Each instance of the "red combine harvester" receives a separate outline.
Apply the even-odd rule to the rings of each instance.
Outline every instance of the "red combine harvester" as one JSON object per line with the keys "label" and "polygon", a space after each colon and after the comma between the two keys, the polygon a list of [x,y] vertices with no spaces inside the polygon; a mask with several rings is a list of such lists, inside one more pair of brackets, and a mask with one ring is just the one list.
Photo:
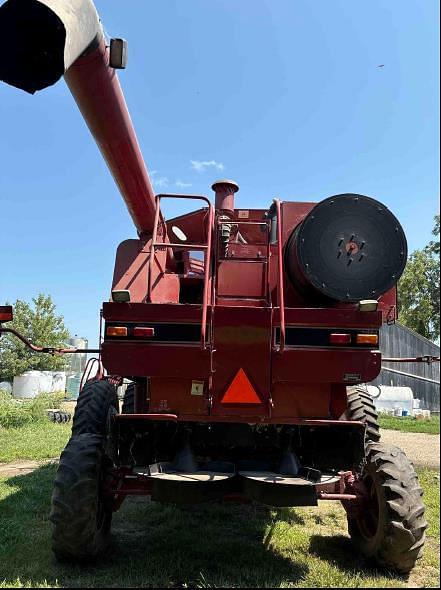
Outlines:
{"label": "red combine harvester", "polygon": [[[240,209],[234,202],[239,186],[229,179],[214,182],[215,204],[203,195],[154,194],[115,70],[125,66],[126,42],[117,38],[107,44],[92,0],[9,0],[0,7],[0,79],[33,94],[64,77],[118,185],[139,236],[122,242],[117,249],[110,301],[103,304],[103,336],[99,353],[104,370],[85,383],[78,398],[71,438],[61,456],[52,498],[53,548],[57,557],[80,560],[98,556],[108,544],[112,515],[128,495],[150,495],[153,500],[172,503],[227,499],[252,500],[275,506],[315,506],[319,500],[340,500],[347,512],[349,532],[359,550],[379,564],[404,573],[410,571],[423,550],[426,524],[421,490],[413,466],[399,448],[382,445],[374,404],[364,385],[380,373],[379,330],[383,323],[395,320],[396,284],[406,265],[407,242],[399,222],[387,208],[372,198],[355,194],[336,195],[318,203],[272,201],[267,209]],[[193,199],[196,209],[191,213],[166,221],[159,206],[164,199]],[[120,412],[115,388],[125,378],[130,380]],[[11,308],[0,308],[0,323],[13,319]],[[35,350],[52,353],[63,352],[34,346]]]}

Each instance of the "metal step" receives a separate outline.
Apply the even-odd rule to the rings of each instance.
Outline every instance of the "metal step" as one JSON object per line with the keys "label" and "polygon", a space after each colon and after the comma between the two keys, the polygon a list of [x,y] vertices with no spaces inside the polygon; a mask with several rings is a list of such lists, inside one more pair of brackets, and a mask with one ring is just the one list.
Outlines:
{"label": "metal step", "polygon": [[298,477],[287,476],[272,472],[254,471],[240,471],[239,475],[244,493],[253,500],[268,505],[278,507],[301,506],[315,506],[318,504],[317,499],[317,495],[315,486],[311,481]]}
{"label": "metal step", "polygon": [[140,475],[146,476],[151,484],[151,498],[155,501],[171,503],[198,503],[222,498],[236,489],[237,483],[234,471],[216,471],[208,470],[186,471],[179,471],[172,468],[171,464],[165,463],[158,463],[150,466],[147,470],[134,470]]}
{"label": "metal step", "polygon": [[319,481],[310,481],[302,477],[285,475],[269,471],[245,470],[236,472],[232,464],[224,463],[211,469],[212,464],[205,464],[199,469],[185,471],[174,468],[173,463],[157,463],[149,466],[135,468],[132,473],[148,481],[152,500],[167,503],[193,504],[213,500],[221,500],[226,496],[238,494],[248,499],[274,507],[318,506],[318,491],[334,491],[335,486],[340,480],[338,476],[323,473]]}

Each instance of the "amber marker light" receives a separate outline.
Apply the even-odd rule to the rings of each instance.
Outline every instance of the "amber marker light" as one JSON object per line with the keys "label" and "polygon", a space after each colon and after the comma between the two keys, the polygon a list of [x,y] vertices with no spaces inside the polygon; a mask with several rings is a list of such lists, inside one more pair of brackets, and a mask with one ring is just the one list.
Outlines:
{"label": "amber marker light", "polygon": [[376,334],[357,334],[356,339],[356,344],[363,345],[370,345],[374,346],[378,345],[379,339],[378,335]]}
{"label": "amber marker light", "polygon": [[127,327],[117,326],[111,326],[106,328],[106,335],[108,336],[119,337],[123,337],[127,336],[128,332],[128,331]]}

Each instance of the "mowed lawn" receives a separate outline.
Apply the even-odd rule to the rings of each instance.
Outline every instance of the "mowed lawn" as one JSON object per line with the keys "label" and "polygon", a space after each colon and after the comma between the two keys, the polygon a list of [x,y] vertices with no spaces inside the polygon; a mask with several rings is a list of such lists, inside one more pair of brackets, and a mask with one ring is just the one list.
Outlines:
{"label": "mowed lawn", "polygon": [[194,587],[386,587],[439,587],[438,567],[439,559],[439,475],[431,471],[420,471],[421,482],[424,488],[429,526],[426,550],[422,562],[414,571],[409,582],[399,577],[372,569],[354,552],[346,530],[345,513],[338,503],[322,502],[318,508],[287,509],[275,510],[260,506],[210,504],[184,508],[156,505],[143,499],[127,501],[114,518],[112,548],[99,564],[79,567],[56,563],[51,553],[48,515],[55,465],[46,465],[27,475],[0,479],[0,587]]}
{"label": "mowed lawn", "polygon": [[440,415],[432,415],[430,420],[417,420],[412,417],[398,417],[381,414],[379,416],[379,423],[381,428],[391,430],[397,430],[403,432],[423,433],[436,435],[440,434]]}
{"label": "mowed lawn", "polygon": [[[50,546],[51,529],[48,515],[56,464],[42,466],[30,474],[0,479],[0,587],[177,587],[188,588],[221,587],[439,587],[439,472],[426,470],[420,471],[420,480],[424,489],[429,525],[428,536],[424,558],[408,580],[372,569],[354,551],[347,533],[345,513],[339,502],[321,502],[318,508],[287,509],[277,510],[261,506],[213,504],[182,508],[158,505],[142,499],[129,499],[114,517],[112,547],[103,560],[96,565],[72,566],[59,564],[53,558]],[[0,428],[0,463],[29,458],[39,460],[57,457],[70,436],[70,424],[54,424],[44,420],[17,428]]]}
{"label": "mowed lawn", "polygon": [[66,444],[71,434],[71,424],[55,424],[46,420],[47,421],[27,424],[19,428],[0,428],[0,463],[7,463],[18,460],[27,459],[38,460],[58,457]]}

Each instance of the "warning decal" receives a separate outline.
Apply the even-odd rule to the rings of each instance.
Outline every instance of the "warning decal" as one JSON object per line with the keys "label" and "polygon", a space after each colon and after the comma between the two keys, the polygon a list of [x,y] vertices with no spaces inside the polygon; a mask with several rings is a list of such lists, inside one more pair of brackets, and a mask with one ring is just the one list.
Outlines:
{"label": "warning decal", "polygon": [[244,370],[240,368],[225,393],[221,401],[222,404],[262,404],[261,400],[249,380]]}

